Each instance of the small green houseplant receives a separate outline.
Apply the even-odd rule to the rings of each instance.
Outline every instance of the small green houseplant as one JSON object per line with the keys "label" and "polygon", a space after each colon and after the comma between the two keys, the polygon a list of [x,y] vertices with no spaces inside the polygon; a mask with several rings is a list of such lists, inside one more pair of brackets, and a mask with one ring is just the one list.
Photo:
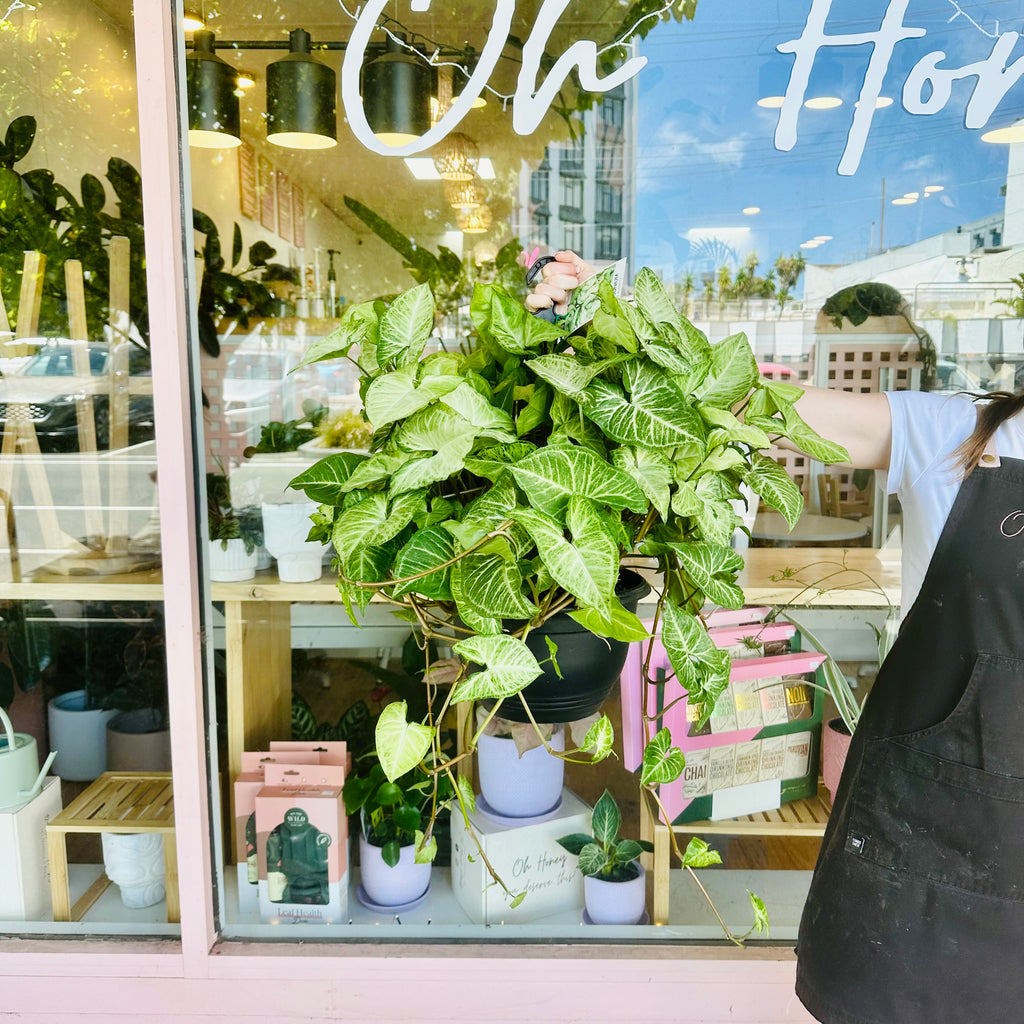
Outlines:
{"label": "small green houseplant", "polygon": [[[312,535],[334,544],[340,596],[351,613],[376,595],[415,623],[422,638],[450,645],[463,665],[455,684],[434,701],[439,686],[427,676],[430,710],[421,722],[383,713],[376,731],[378,753],[392,782],[418,765],[450,780],[475,743],[450,758],[440,749],[439,719],[450,706],[479,700],[506,718],[510,707],[532,720],[528,687],[536,681],[570,690],[567,632],[550,633],[550,623],[568,621],[593,642],[598,663],[651,633],[623,600],[621,564],[626,556],[645,555],[660,572],[653,631],[660,633],[674,671],[667,680],[649,680],[664,692],[664,703],[688,697],[708,715],[728,681],[729,655],[713,647],[701,614],[706,604],[739,608],[744,596],[736,581],[743,558],[728,545],[738,521],[733,505],[744,483],[794,524],[803,508],[800,491],[777,463],[760,452],[780,435],[826,464],[846,459],[846,451],[811,431],[795,409],[801,388],[759,378],[752,348],[741,333],[714,345],[676,310],[653,271],[644,268],[635,279],[635,304],[617,299],[608,280],[597,282],[600,305],[590,325],[575,334],[528,314],[520,301],[497,286],[476,286],[470,309],[477,337],[468,353],[426,352],[435,321],[430,287],[421,284],[386,304],[380,300],[349,308],[336,331],[312,345],[301,365],[346,356],[359,364],[365,415],[375,430],[370,454],[337,453],[316,463],[291,482],[320,506]],[[680,777],[685,760],[666,729],[649,738],[639,780],[646,795],[657,803],[657,788]],[[612,751],[612,723],[602,715],[570,758],[600,760]],[[654,724],[659,712],[651,706],[645,716]]]}

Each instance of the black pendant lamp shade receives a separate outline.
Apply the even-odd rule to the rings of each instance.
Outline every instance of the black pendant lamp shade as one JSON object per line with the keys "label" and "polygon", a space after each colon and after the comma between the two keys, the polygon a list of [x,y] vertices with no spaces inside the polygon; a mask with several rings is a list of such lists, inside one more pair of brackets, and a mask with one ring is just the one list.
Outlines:
{"label": "black pendant lamp shade", "polygon": [[240,145],[240,120],[237,77],[237,70],[215,54],[214,47],[215,34],[209,31],[196,31],[193,38],[193,48],[186,58],[186,79],[189,114],[189,144],[199,148],[228,148]]}
{"label": "black pendant lamp shade", "polygon": [[401,45],[405,37],[399,36],[397,40],[388,36],[386,52],[362,67],[362,95],[366,119],[376,137],[389,146],[400,146],[419,138],[430,129],[430,100],[433,83],[433,71],[425,60],[417,57]]}
{"label": "black pendant lamp shade", "polygon": [[290,32],[290,54],[267,67],[267,137],[270,142],[284,147],[300,149],[325,149],[337,145],[336,106],[336,75],[332,68],[312,58],[310,35],[300,28]]}

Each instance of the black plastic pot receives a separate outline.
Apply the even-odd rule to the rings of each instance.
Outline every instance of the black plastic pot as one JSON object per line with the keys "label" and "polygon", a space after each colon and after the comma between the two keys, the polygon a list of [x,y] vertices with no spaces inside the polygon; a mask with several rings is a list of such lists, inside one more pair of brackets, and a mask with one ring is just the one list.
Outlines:
{"label": "black plastic pot", "polygon": [[[560,613],[528,634],[526,644],[539,662],[544,663],[544,674],[526,687],[522,693],[535,720],[540,723],[561,723],[575,721],[596,713],[607,698],[622,670],[628,650],[628,643],[595,636],[565,613]],[[635,612],[639,601],[650,592],[650,587],[637,573],[623,569],[620,574],[615,594],[627,610]],[[529,721],[518,695],[504,700],[498,712],[500,717],[519,722]],[[550,637],[557,646],[556,659],[563,678],[558,677],[549,661],[550,655],[545,637]],[[513,628],[521,624],[509,623]]]}

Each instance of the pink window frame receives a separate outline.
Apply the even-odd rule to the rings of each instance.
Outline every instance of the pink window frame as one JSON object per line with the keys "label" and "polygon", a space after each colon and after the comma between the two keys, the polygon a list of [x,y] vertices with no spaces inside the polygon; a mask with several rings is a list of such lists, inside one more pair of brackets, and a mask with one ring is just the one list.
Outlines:
{"label": "pink window frame", "polygon": [[[162,511],[163,578],[181,901],[181,941],[32,939],[0,940],[0,1010],[19,1021],[63,1022],[70,1011],[106,1014],[114,1022],[142,1015],[151,1023],[230,1019],[245,1024],[283,1019],[384,1021],[521,1020],[531,1006],[542,1019],[639,1020],[656,1018],[689,1021],[810,1021],[793,995],[794,955],[788,946],[739,950],[726,946],[458,945],[287,944],[219,943],[214,914],[208,766],[206,761],[201,616],[203,597],[195,516],[194,409],[189,363],[189,295],[194,295],[190,233],[185,219],[188,163],[182,160],[182,99],[177,89],[177,69],[183,67],[182,0],[134,0],[140,137],[157,433],[158,486]],[[437,992],[433,1005],[422,1005],[408,993]]]}

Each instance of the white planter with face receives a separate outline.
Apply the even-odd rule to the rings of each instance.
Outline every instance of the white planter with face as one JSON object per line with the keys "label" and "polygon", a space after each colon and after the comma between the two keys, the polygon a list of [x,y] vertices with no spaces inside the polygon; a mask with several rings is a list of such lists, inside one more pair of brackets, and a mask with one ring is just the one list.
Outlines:
{"label": "white planter with face", "polygon": [[262,509],[265,547],[277,559],[279,579],[283,582],[310,582],[320,579],[323,555],[329,546],[305,541],[311,528],[310,515],[319,507],[313,502],[303,501],[289,504],[263,504]]}
{"label": "white planter with face", "polygon": [[154,833],[120,834],[102,833],[101,837],[105,872],[110,880],[119,886],[123,903],[128,908],[139,909],[151,906],[162,901],[166,894],[163,834]]}

